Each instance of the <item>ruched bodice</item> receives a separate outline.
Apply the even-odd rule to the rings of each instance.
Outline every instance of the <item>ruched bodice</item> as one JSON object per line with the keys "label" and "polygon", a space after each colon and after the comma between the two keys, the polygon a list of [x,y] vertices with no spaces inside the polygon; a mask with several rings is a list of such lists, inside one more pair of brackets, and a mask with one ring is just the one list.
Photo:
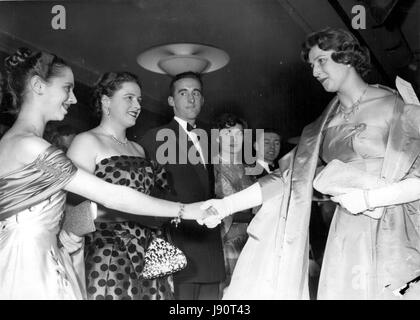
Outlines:
{"label": "ruched bodice", "polygon": [[82,299],[85,295],[79,283],[73,263],[65,247],[59,247],[57,243],[57,236],[60,230],[60,221],[63,215],[66,194],[63,190],[64,186],[75,176],[77,169],[62,151],[50,146],[33,161],[22,168],[9,173],[0,177],[0,299]]}
{"label": "ruched bodice", "polygon": [[363,123],[357,124],[349,123],[326,128],[324,132],[324,138],[322,147],[321,158],[327,163],[335,159],[351,164],[353,166],[377,176],[379,176],[381,171],[385,154],[389,129],[385,127],[374,126]]}
{"label": "ruched bodice", "polygon": [[385,154],[389,128],[370,125],[363,123],[358,124],[350,123],[326,128],[323,143],[321,157],[327,163],[334,159],[338,159],[344,162],[349,162],[357,160],[370,159],[382,159]]}
{"label": "ruched bodice", "polygon": [[66,157],[62,151],[52,146],[50,146],[33,161],[22,168],[13,171],[0,177],[0,220],[4,219],[14,214],[30,207],[48,198],[58,192],[64,199],[64,191],[61,190],[71,179],[77,169],[70,160]]}

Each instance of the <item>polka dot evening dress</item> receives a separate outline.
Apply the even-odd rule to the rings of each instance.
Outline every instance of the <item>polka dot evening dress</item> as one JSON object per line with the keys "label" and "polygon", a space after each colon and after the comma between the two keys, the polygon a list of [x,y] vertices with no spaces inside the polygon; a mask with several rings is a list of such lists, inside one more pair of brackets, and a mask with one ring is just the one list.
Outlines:
{"label": "polka dot evening dress", "polygon": [[[164,300],[173,299],[173,287],[172,276],[149,280],[143,279],[141,275],[144,265],[144,256],[148,246],[155,236],[161,236],[161,230],[147,227],[132,221],[124,222],[95,222],[97,230],[86,237],[85,249],[86,255],[85,259],[86,267],[87,289],[88,298],[95,300],[131,300]],[[139,157],[121,155],[105,158],[96,165],[95,172],[96,176],[108,182],[127,186],[146,194],[152,194],[156,191],[168,190],[165,170],[155,162]]]}

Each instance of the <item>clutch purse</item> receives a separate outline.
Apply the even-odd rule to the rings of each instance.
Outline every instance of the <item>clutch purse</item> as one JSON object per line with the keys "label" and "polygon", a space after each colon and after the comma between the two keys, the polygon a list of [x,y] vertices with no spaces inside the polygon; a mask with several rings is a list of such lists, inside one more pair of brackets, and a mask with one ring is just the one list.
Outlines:
{"label": "clutch purse", "polygon": [[[333,196],[344,194],[349,192],[353,189],[372,189],[381,187],[387,184],[385,180],[371,174],[339,160],[335,159],[328,163],[328,164],[316,177],[313,182],[313,186],[315,189],[323,194],[327,194]],[[377,219],[381,217],[384,209],[385,208],[381,207],[373,210],[367,215]]]}
{"label": "clutch purse", "polygon": [[160,238],[154,238],[146,251],[145,256],[145,263],[142,274],[143,278],[148,279],[153,279],[166,276],[167,275],[172,274],[183,269],[187,266],[187,260],[185,255],[181,250],[170,243]]}

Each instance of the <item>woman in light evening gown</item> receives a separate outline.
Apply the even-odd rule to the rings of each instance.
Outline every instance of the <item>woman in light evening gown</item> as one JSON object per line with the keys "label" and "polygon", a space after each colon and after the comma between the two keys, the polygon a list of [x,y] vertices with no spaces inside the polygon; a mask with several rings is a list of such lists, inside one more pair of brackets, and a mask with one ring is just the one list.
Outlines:
{"label": "woman in light evening gown", "polygon": [[[77,102],[73,92],[74,82],[72,70],[63,60],[52,54],[41,52],[32,53],[29,49],[22,48],[6,59],[7,81],[9,91],[13,98],[13,110],[17,111],[17,118],[14,124],[4,135],[0,141],[0,234],[0,299],[83,299],[86,295],[79,283],[69,255],[77,251],[82,243],[81,238],[59,229],[66,198],[66,191],[73,192],[112,209],[139,215],[149,215],[189,219],[201,219],[202,214],[197,205],[184,205],[156,199],[125,186],[118,186],[105,182],[81,169],[77,169],[61,150],[56,149],[42,138],[46,123],[51,120],[62,121],[70,106]],[[58,245],[57,237],[62,245]]]}
{"label": "woman in light evening gown", "polygon": [[[108,72],[101,76],[94,88],[93,97],[93,105],[101,121],[99,126],[76,136],[67,153],[68,157],[78,166],[106,181],[116,184],[124,184],[142,193],[156,195],[169,191],[164,168],[153,161],[146,159],[142,147],[126,138],[126,129],[134,126],[141,111],[141,86],[136,76],[127,72]],[[147,281],[141,276],[144,266],[145,251],[155,236],[163,233],[159,226],[163,221],[148,217],[130,217],[119,212],[99,208],[95,221],[96,231],[86,236],[85,253],[87,292],[89,299],[119,299],[156,300],[173,299],[172,276],[168,276]]]}
{"label": "woman in light evening gown", "polygon": [[[321,271],[318,293],[318,299],[388,299],[419,298],[418,289],[412,280],[420,275],[420,158],[420,106],[404,104],[397,92],[384,86],[367,84],[363,79],[369,67],[369,52],[347,31],[328,28],[309,35],[303,45],[302,58],[311,65],[313,75],[326,91],[337,93],[321,116],[313,123],[304,128],[298,146],[281,160],[279,170],[260,179],[258,183],[241,192],[221,200],[210,200],[202,206],[218,214],[220,219],[234,212],[263,203],[262,207],[253,220],[248,230],[250,237],[242,252],[235,269],[232,280],[224,299],[308,299],[308,229],[314,178],[323,165],[339,160],[354,171],[361,170],[362,174],[353,177],[357,180],[370,176],[383,183],[370,187],[353,187],[333,196],[332,200],[338,203],[330,228]],[[344,188],[348,181],[332,180],[332,176],[326,176],[326,183],[341,183]],[[210,227],[218,222],[214,215],[205,221]],[[409,285],[408,291],[400,291]]]}

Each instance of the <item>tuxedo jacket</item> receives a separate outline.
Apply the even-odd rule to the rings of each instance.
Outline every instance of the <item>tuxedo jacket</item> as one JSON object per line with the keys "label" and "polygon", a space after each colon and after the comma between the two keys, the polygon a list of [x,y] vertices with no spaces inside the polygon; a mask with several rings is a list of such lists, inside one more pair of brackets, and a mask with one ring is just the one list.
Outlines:
{"label": "tuxedo jacket", "polygon": [[[172,163],[165,164],[168,182],[173,190],[163,197],[171,201],[190,203],[207,200],[214,197],[214,182],[212,166],[200,163],[194,164],[185,156],[190,152],[198,152],[187,134],[175,119],[165,125],[149,130],[140,141],[148,157],[159,162],[159,158],[164,145],[171,147],[169,152],[176,152],[176,157],[171,153]],[[222,281],[225,277],[224,258],[220,230],[219,226],[212,229],[200,225],[195,221],[183,220],[177,227],[167,222],[167,228],[172,242],[183,251],[187,258],[187,267],[173,275],[176,282],[195,283],[206,283]],[[168,128],[175,139],[170,142],[157,140],[158,133],[168,132]],[[173,145],[172,141],[176,144],[176,149]]]}

